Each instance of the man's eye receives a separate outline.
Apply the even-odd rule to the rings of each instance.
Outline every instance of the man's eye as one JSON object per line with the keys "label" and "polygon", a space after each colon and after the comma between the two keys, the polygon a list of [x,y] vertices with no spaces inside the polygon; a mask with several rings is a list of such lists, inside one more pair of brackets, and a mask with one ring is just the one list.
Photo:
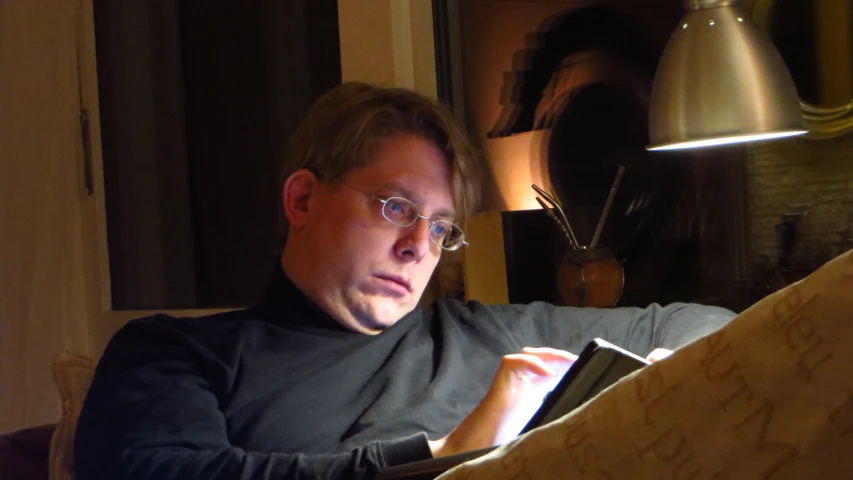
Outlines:
{"label": "man's eye", "polygon": [[447,230],[448,229],[444,226],[439,224],[435,224],[433,230],[434,230],[434,234],[439,236],[443,236],[446,234]]}
{"label": "man's eye", "polygon": [[401,212],[404,208],[403,204],[399,202],[393,201],[388,201],[388,207],[392,212],[397,213]]}

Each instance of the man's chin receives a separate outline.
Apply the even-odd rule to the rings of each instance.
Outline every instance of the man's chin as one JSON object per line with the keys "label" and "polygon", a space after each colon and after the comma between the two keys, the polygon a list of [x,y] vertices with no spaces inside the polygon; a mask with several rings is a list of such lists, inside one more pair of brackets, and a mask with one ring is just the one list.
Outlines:
{"label": "man's chin", "polygon": [[368,316],[370,317],[369,323],[375,325],[376,329],[382,330],[395,324],[402,318],[413,310],[416,305],[401,305],[395,302],[384,301],[374,306],[372,313]]}

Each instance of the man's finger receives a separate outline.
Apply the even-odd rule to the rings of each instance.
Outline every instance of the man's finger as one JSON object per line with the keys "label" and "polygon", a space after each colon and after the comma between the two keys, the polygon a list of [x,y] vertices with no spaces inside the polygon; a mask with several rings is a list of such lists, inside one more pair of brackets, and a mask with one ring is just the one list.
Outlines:
{"label": "man's finger", "polygon": [[523,353],[536,356],[544,360],[549,361],[559,360],[573,362],[577,360],[578,356],[567,351],[545,347],[524,347],[521,352]]}
{"label": "man's finger", "polygon": [[520,353],[516,354],[505,355],[502,360],[501,368],[504,368],[516,373],[520,373],[529,376],[549,376],[554,374],[555,370],[544,360],[534,355]]}
{"label": "man's finger", "polygon": [[661,360],[669,356],[673,353],[675,353],[671,350],[662,348],[657,348],[651,352],[646,358],[649,361],[653,362]]}

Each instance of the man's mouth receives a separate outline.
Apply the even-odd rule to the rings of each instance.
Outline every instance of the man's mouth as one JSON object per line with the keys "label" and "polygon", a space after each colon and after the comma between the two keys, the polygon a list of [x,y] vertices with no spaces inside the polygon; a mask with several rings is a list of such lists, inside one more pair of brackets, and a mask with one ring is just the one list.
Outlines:
{"label": "man's mouth", "polygon": [[396,286],[398,289],[403,290],[408,293],[412,293],[412,286],[410,281],[404,277],[396,275],[377,274],[376,277],[393,286]]}

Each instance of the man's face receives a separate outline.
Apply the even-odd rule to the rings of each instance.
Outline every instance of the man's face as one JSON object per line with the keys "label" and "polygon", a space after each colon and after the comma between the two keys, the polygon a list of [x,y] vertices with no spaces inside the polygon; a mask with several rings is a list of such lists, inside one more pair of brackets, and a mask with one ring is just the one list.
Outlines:
{"label": "man's face", "polygon": [[292,235],[291,240],[297,240],[297,256],[304,272],[309,271],[297,284],[316,303],[345,327],[364,333],[376,333],[391,325],[415,308],[439,260],[441,249],[429,239],[429,223],[423,218],[408,227],[401,227],[386,220],[382,214],[383,203],[371,197],[401,197],[412,201],[423,215],[436,219],[443,218],[453,221],[454,215],[448,164],[441,151],[431,143],[419,136],[403,135],[383,140],[376,145],[370,164],[347,173],[341,185],[318,184],[310,194],[304,226]]}

